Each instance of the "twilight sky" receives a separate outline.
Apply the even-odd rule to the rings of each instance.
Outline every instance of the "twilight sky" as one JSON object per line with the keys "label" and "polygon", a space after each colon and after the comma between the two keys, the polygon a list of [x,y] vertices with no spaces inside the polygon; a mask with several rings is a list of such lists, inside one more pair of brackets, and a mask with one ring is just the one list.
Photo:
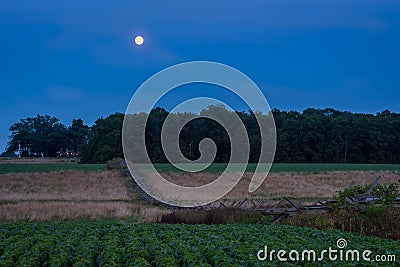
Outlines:
{"label": "twilight sky", "polygon": [[[400,113],[400,2],[396,0],[310,0],[194,1],[153,1],[103,1],[49,0],[33,1],[16,0],[2,2],[0,10],[0,110],[1,114],[0,133],[0,153],[5,148],[9,133],[8,128],[20,119],[38,114],[55,116],[69,126],[73,118],[82,118],[89,126],[98,118],[116,112],[124,112],[134,91],[152,75],[166,67],[179,63],[196,60],[214,61],[230,65],[245,73],[261,88],[271,107],[286,110],[302,110],[308,107],[321,108],[331,107],[336,109],[367,113],[374,113],[388,109]],[[191,92],[198,96],[200,92],[213,92],[213,87],[203,88],[197,85],[178,92],[188,98]],[[144,36],[146,42],[141,46],[135,46],[132,41],[137,34]]]}

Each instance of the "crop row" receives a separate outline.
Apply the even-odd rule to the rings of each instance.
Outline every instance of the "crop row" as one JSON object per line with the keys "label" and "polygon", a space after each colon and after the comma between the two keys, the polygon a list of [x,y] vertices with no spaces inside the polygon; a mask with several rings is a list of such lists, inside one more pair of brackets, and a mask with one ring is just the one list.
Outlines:
{"label": "crop row", "polygon": [[[0,224],[0,266],[179,266],[268,266],[271,262],[258,261],[257,252],[267,246],[272,249],[298,250],[311,249],[318,251],[332,247],[336,247],[336,241],[340,238],[345,238],[349,243],[349,248],[361,250],[369,249],[376,254],[390,254],[400,256],[400,243],[395,241],[362,237],[334,230],[330,231],[322,231],[315,229],[294,227],[278,225],[244,225],[240,224],[224,225],[186,225],[140,224],[97,222],[76,223],[70,222],[66,223]],[[285,266],[305,265],[303,266],[335,265],[335,262],[287,262],[283,265],[275,258],[273,263]],[[372,264],[367,262],[347,262],[348,267],[356,263],[360,266]]]}

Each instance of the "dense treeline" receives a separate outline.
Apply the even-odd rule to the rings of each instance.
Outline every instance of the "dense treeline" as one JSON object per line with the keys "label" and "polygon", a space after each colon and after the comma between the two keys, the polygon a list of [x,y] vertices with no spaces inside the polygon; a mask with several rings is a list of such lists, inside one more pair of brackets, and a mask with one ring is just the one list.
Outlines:
{"label": "dense treeline", "polygon": [[[400,163],[400,114],[385,111],[375,114],[358,114],[328,109],[323,110],[310,108],[301,112],[293,111],[287,112],[276,109],[272,111],[274,116],[277,130],[277,148],[274,162],[291,163],[299,162],[323,163]],[[116,113],[104,118],[98,119],[91,128],[84,124],[81,119],[74,120],[71,126],[67,127],[60,123],[58,119],[52,117],[39,115],[35,118],[28,118],[12,125],[10,129],[11,134],[6,153],[10,155],[16,152],[21,144],[22,156],[56,156],[67,149],[79,153],[82,161],[92,163],[104,162],[115,157],[123,157],[121,141],[121,133],[124,114]],[[198,145],[201,140],[208,137],[213,139],[217,146],[216,162],[228,162],[230,154],[230,147],[229,138],[225,130],[217,123],[208,119],[195,119],[187,124],[182,130],[179,137],[180,147],[186,158],[195,159],[200,156]],[[146,141],[148,153],[153,162],[167,162],[162,150],[160,137],[162,124],[169,113],[161,108],[156,108],[151,111],[146,128]],[[248,132],[251,147],[250,162],[257,162],[259,156],[260,134],[254,114],[250,112],[237,112]],[[223,108],[214,106],[209,108]]]}
{"label": "dense treeline", "polygon": [[45,157],[66,156],[72,156],[77,153],[85,147],[90,130],[88,126],[83,124],[83,120],[79,119],[73,120],[72,125],[68,127],[64,125],[55,117],[37,115],[36,117],[32,118],[21,119],[20,122],[14,123],[10,128],[11,134],[6,151],[1,155],[6,156],[14,156],[16,152],[20,152],[22,157],[31,157],[40,156]]}
{"label": "dense treeline", "polygon": [[322,110],[309,108],[301,113],[293,111],[289,112],[280,111],[275,109],[273,112],[277,129],[278,140],[275,161],[291,163],[296,162],[325,163],[400,163],[400,114],[394,113],[388,111],[380,112],[375,115],[369,114],[356,114],[348,112],[343,112],[332,109],[326,109]]}
{"label": "dense treeline", "polygon": [[20,153],[22,157],[80,157],[82,162],[89,163],[103,163],[110,159],[123,156],[121,141],[121,132],[124,115],[121,113],[116,113],[104,118],[98,118],[92,127],[85,125],[82,119],[74,119],[71,126],[68,127],[60,123],[59,119],[49,116],[38,115],[33,118],[20,119],[20,122],[14,123],[10,128],[11,135],[6,150],[2,155],[5,156],[15,156]]}

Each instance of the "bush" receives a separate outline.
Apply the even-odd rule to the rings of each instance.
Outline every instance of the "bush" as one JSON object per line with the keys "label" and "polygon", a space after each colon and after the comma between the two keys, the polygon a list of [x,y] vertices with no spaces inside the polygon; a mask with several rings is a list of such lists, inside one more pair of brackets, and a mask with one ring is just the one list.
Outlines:
{"label": "bush", "polygon": [[396,240],[400,240],[400,208],[389,207],[383,204],[369,204],[364,213],[358,214],[352,214],[342,210],[335,210],[332,212],[318,215],[312,214],[301,214],[281,220],[280,223],[296,226],[303,226],[316,228],[324,230],[325,229],[338,229],[342,231],[352,232],[364,236],[374,236],[382,238],[388,238]]}
{"label": "bush", "polygon": [[178,210],[168,214],[163,214],[158,221],[159,223],[180,224],[182,223],[187,224],[223,224],[242,223],[246,224],[263,223],[268,223],[271,221],[269,217],[265,216],[260,212],[252,211],[248,211],[239,209],[229,208],[217,208],[219,209],[207,210],[194,210],[192,209]]}
{"label": "bush", "polygon": [[101,149],[97,151],[94,157],[95,158],[97,163],[105,163],[109,160],[113,159],[115,155],[114,151],[113,150],[110,146],[107,145],[101,148]]}
{"label": "bush", "polygon": [[[393,202],[396,198],[399,190],[399,186],[395,182],[390,184],[379,184],[374,187],[371,193],[374,197],[379,198],[375,201],[378,203],[389,204]],[[346,199],[346,198],[353,199],[357,195],[361,194],[365,194],[371,187],[371,185],[359,186],[361,185],[357,185],[338,192],[338,196],[339,204],[344,204]]]}

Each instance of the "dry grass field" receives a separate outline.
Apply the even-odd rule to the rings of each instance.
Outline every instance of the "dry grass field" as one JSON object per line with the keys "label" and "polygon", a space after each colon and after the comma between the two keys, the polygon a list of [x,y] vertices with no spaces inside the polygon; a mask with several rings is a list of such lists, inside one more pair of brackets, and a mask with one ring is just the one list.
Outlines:
{"label": "dry grass field", "polygon": [[0,201],[4,203],[7,201],[11,202],[18,201],[40,201],[49,200],[78,201],[82,200],[91,201],[112,201],[129,200],[129,190],[126,185],[127,179],[122,178],[117,171],[102,171],[87,172],[77,171],[67,171],[48,173],[21,173],[5,174],[0,176],[1,183],[0,188]]}
{"label": "dry grass field", "polygon": [[90,172],[78,171],[70,171],[47,173],[17,173],[0,175],[0,220],[8,222],[21,220],[36,221],[63,220],[70,220],[80,218],[92,218],[107,217],[126,218],[137,216],[139,212],[139,203],[132,194],[129,188],[130,181],[127,177],[121,176],[118,171],[94,171]]}
{"label": "dry grass field", "polygon": [[[224,198],[231,199],[258,198],[269,199],[288,197],[298,199],[325,199],[334,197],[338,191],[347,187],[352,182],[359,185],[371,183],[379,176],[381,176],[381,183],[395,183],[400,181],[400,173],[389,171],[381,171],[377,172],[371,171],[367,172],[361,171],[351,171],[347,172],[340,171],[336,172],[310,173],[298,173],[292,172],[270,173],[267,178],[258,190],[251,194],[248,193],[248,188],[252,175],[251,173],[245,173],[244,178],[240,180],[237,186],[229,193]],[[172,172],[163,174],[164,178],[176,184],[187,186],[196,186],[206,184],[218,178],[219,173],[201,173],[197,174],[191,173],[179,173]]]}
{"label": "dry grass field", "polygon": [[[132,189],[132,181],[118,170],[94,171],[81,171],[72,170],[67,171],[44,173],[12,173],[0,175],[0,221],[11,222],[24,220],[33,221],[70,220],[82,218],[87,218],[91,219],[105,217],[112,217],[122,219],[130,218],[139,221],[154,221],[169,210],[149,204],[138,198]],[[246,173],[237,186],[223,198],[240,200],[248,198],[277,199],[283,197],[305,200],[333,198],[338,190],[342,190],[353,181],[356,184],[364,184],[373,182],[378,175],[382,177],[381,183],[399,182],[400,173],[388,171],[372,172],[350,171],[352,172],[294,173],[271,173],[261,187],[254,193],[250,195],[247,190],[252,173]],[[163,174],[165,178],[177,184],[188,186],[195,186],[210,182],[218,177],[219,173],[198,173],[200,174],[168,172]]]}

